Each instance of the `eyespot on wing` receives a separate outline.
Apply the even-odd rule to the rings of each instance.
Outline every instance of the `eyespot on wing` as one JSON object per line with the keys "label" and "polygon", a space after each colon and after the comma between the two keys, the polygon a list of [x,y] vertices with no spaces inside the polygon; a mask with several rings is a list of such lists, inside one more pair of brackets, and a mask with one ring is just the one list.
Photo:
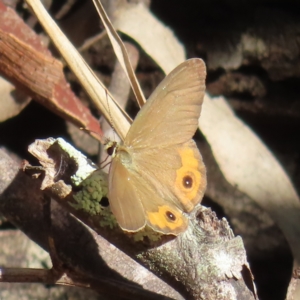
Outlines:
{"label": "eyespot on wing", "polygon": [[148,225],[156,231],[160,232],[164,234],[170,234],[177,235],[182,232],[185,231],[188,225],[188,219],[179,209],[170,207],[169,205],[162,205],[157,208],[157,211],[147,211],[147,221]]}
{"label": "eyespot on wing", "polygon": [[185,209],[186,212],[191,212],[197,203],[198,204],[200,202],[204,194],[206,187],[206,170],[200,153],[193,140],[178,149],[178,153],[181,160],[181,166],[176,172],[175,189],[175,193],[178,198]]}

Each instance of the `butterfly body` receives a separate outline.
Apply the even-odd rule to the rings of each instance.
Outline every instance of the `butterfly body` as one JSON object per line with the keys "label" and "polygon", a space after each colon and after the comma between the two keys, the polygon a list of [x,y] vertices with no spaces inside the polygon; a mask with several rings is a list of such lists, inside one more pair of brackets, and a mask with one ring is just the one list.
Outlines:
{"label": "butterfly body", "polygon": [[206,171],[199,151],[192,138],[197,128],[205,89],[205,65],[201,59],[192,59],[185,62],[176,68],[165,78],[142,108],[135,119],[123,143],[116,146],[109,174],[109,198],[111,209],[122,229],[129,232],[135,232],[141,230],[147,225],[157,232],[176,235],[185,230],[188,225],[188,214],[202,199],[206,185]]}

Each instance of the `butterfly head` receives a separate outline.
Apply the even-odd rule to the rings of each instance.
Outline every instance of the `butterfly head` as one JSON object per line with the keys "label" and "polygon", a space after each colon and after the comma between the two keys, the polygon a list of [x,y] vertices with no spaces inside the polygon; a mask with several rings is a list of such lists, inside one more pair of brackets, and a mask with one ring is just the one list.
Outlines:
{"label": "butterfly head", "polygon": [[118,145],[119,144],[115,141],[107,140],[108,141],[104,144],[106,152],[107,152],[107,154],[113,158],[115,157],[117,151]]}

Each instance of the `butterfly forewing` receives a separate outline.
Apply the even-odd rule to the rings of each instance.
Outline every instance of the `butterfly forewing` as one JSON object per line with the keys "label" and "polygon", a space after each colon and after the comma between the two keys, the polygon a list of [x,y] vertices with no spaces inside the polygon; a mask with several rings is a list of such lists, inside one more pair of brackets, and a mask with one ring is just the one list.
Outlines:
{"label": "butterfly forewing", "polygon": [[142,108],[136,117],[125,139],[125,145],[135,149],[142,148],[159,148],[171,145],[169,143],[178,144],[186,142],[192,138],[198,126],[198,119],[200,115],[205,89],[205,84],[206,70],[204,62],[200,59],[191,59],[186,61],[173,70],[160,84],[153,93],[147,102]]}

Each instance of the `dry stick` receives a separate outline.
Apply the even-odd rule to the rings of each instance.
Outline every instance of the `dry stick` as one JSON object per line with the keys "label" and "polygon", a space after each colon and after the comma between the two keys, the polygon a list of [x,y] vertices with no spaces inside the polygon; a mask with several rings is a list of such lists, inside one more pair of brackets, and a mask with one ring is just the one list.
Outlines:
{"label": "dry stick", "polygon": [[79,47],[78,50],[81,53],[85,51],[91,47],[93,45],[99,41],[101,41],[107,34],[105,30],[103,30],[103,31],[95,36],[92,37],[85,40],[82,46]]}
{"label": "dry stick", "polygon": [[103,7],[99,0],[93,0],[94,4],[105,27],[109,37],[115,53],[126,74],[131,85],[137,101],[140,107],[142,107],[146,101],[138,81],[135,75],[133,67],[131,65],[129,57],[126,49],[122,41],[114,28]]}
{"label": "dry stick", "polygon": [[63,18],[71,9],[74,4],[75,4],[77,0],[67,0],[67,1],[61,8],[57,14],[56,12],[55,19],[57,19],[58,20]]}
{"label": "dry stick", "polygon": [[[54,277],[51,270],[37,270],[8,268],[0,269],[0,282],[40,282],[51,284],[67,285],[91,288],[109,297],[121,295],[130,299],[166,299],[161,296],[142,289],[136,284],[128,284],[139,274],[144,274],[142,279],[144,288],[155,291],[166,290],[159,281],[155,280],[152,274],[148,275],[139,265],[123,254],[121,252],[69,214],[60,206],[54,203],[52,205],[52,229],[56,247],[60,256],[66,267],[66,275],[58,279]],[[40,189],[40,180],[32,179],[19,169],[19,164],[9,157],[7,153],[0,149],[0,174],[6,174],[0,177],[0,211],[3,215],[43,248],[48,250],[48,233],[44,230],[49,226],[44,226],[43,199],[45,194]],[[117,267],[128,272],[121,276],[113,269]],[[164,293],[173,297],[172,290]]]}
{"label": "dry stick", "polygon": [[104,296],[111,297],[118,297],[122,294],[122,299],[140,299],[142,298],[148,300],[170,300],[171,298],[146,291],[134,285],[123,282],[117,281],[112,278],[106,277],[100,278],[100,276],[96,279],[90,278],[86,276],[78,276],[78,274],[73,273],[65,274],[60,278],[57,279],[51,270],[20,268],[0,268],[0,282],[17,283],[41,283],[50,285],[57,284],[55,285],[66,286],[79,287],[88,289],[92,289]]}

